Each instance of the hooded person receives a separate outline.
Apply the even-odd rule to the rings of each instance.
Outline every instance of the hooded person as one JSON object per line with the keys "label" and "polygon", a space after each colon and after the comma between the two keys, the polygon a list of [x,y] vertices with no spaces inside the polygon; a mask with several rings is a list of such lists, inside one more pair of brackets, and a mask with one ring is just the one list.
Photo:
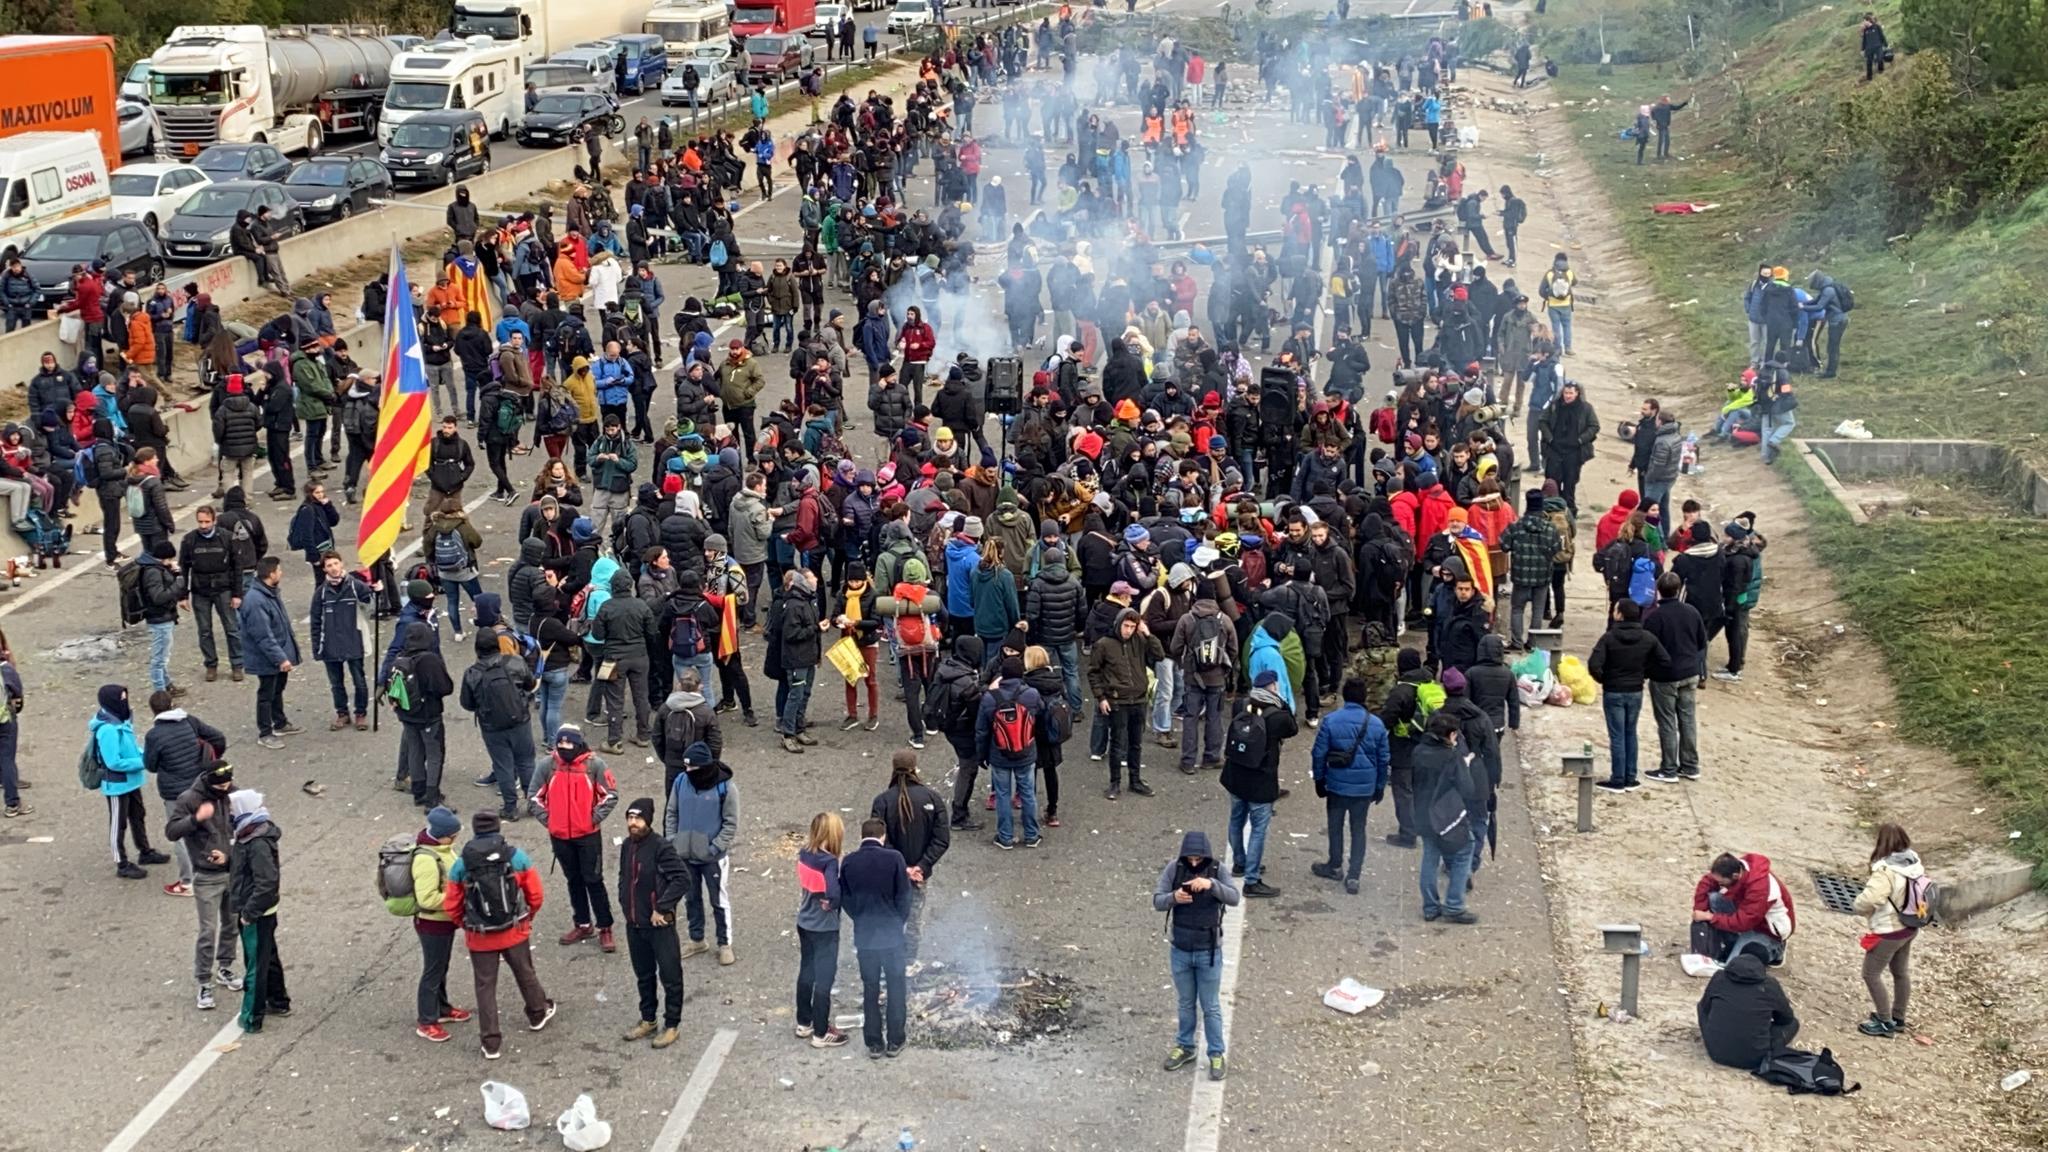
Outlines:
{"label": "hooded person", "polygon": [[1782,987],[1757,956],[1746,953],[1737,956],[1711,978],[1695,1010],[1705,1051],[1716,1064],[1752,1072],[1757,1071],[1770,1056],[1788,1046],[1799,1031],[1800,1023]]}
{"label": "hooded person", "polygon": [[282,834],[265,807],[263,794],[250,788],[230,792],[228,799],[234,849],[229,853],[229,899],[239,919],[246,974],[239,1020],[244,1033],[261,1033],[266,1015],[289,1016],[292,1007],[276,939],[281,886],[279,843]]}
{"label": "hooded person", "polygon": [[730,855],[739,828],[740,804],[731,768],[714,756],[709,746],[699,740],[684,751],[684,769],[671,786],[662,832],[674,845],[687,870],[685,897],[690,940],[681,950],[682,959],[712,951],[712,944],[706,941],[706,903],[712,908],[718,962],[724,966],[736,962],[731,942]]}
{"label": "hooded person", "polygon": [[1115,801],[1120,795],[1122,778],[1128,774],[1130,792],[1141,797],[1153,794],[1142,778],[1142,750],[1147,701],[1152,689],[1148,682],[1152,669],[1165,659],[1164,645],[1149,629],[1137,611],[1127,607],[1117,612],[1110,630],[1092,643],[1086,658],[1089,686],[1108,725],[1109,780],[1104,797]]}
{"label": "hooded person", "polygon": [[1193,1039],[1200,1009],[1206,1041],[1206,1064],[1210,1080],[1223,1080],[1226,1071],[1224,1024],[1221,1011],[1220,990],[1223,962],[1223,916],[1226,908],[1238,905],[1242,895],[1220,868],[1205,831],[1190,828],[1183,835],[1178,854],[1162,868],[1153,893],[1154,911],[1166,913],[1170,971],[1176,991],[1178,1024],[1175,1042],[1166,1057],[1166,1070],[1177,1070],[1197,1060]]}

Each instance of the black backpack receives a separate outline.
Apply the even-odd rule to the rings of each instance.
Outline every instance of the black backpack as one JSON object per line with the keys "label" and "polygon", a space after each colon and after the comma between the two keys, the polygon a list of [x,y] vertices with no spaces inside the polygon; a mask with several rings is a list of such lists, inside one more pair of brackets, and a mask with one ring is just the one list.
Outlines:
{"label": "black backpack", "polygon": [[1225,760],[1230,766],[1246,769],[1262,770],[1266,759],[1267,741],[1267,726],[1262,715],[1248,708],[1232,719],[1226,733],[1225,748]]}
{"label": "black backpack", "polygon": [[664,747],[667,752],[667,758],[672,758],[677,764],[682,762],[684,752],[698,739],[698,724],[696,715],[687,708],[676,708],[671,710],[663,720]]}
{"label": "black backpack", "polygon": [[462,927],[470,932],[495,932],[510,929],[530,914],[524,890],[514,878],[511,867],[514,850],[501,836],[478,837],[463,848],[460,858],[465,872],[463,880]]}
{"label": "black backpack", "polygon": [[117,580],[122,627],[144,622],[147,607],[142,590],[142,566],[137,561],[129,561],[117,568]]}
{"label": "black backpack", "polygon": [[1845,314],[1854,310],[1855,305],[1853,293],[1849,286],[1838,279],[1835,283],[1838,307]]}
{"label": "black backpack", "polygon": [[493,657],[482,663],[483,671],[475,688],[476,715],[486,728],[498,730],[519,726],[526,721],[528,714],[525,695],[513,681],[501,657]]}
{"label": "black backpack", "polygon": [[1222,627],[1218,616],[1198,617],[1194,626],[1191,639],[1191,663],[1196,671],[1203,672],[1230,669],[1234,663],[1234,655],[1224,641]]}
{"label": "black backpack", "polygon": [[1771,1054],[1752,1074],[1770,1084],[1784,1086],[1790,1095],[1811,1094],[1833,1096],[1850,1094],[1860,1090],[1860,1083],[1846,1083],[1846,1073],[1825,1046],[1818,1054],[1788,1047]]}

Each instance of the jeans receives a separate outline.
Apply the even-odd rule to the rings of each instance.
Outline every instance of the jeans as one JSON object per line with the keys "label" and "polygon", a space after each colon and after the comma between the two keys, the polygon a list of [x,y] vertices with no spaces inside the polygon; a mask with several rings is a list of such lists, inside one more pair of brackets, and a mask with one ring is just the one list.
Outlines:
{"label": "jeans", "polygon": [[5,306],[5,331],[10,333],[20,328],[24,328],[33,323],[32,307],[25,305],[10,305]]}
{"label": "jeans", "polygon": [[229,896],[228,873],[196,870],[192,879],[198,923],[194,952],[194,975],[197,982],[204,984],[211,980],[215,971],[234,967],[237,952],[236,913]]}
{"label": "jeans", "polygon": [[[1367,796],[1341,796],[1333,793],[1325,798],[1327,823],[1328,863],[1333,870],[1344,862],[1346,878],[1354,881],[1360,878],[1366,853],[1365,833],[1371,798]],[[1350,832],[1350,847],[1347,861],[1342,852],[1346,825]]]}
{"label": "jeans", "polygon": [[1208,1056],[1212,1058],[1224,1055],[1224,1031],[1220,1001],[1220,989],[1223,960],[1221,947],[1192,951],[1169,945],[1171,975],[1175,987],[1178,1013],[1177,1046],[1185,1049],[1193,1046],[1198,999],[1202,1015]]}
{"label": "jeans", "polygon": [[528,790],[531,770],[535,757],[534,745],[530,728],[523,723],[515,727],[494,730],[481,729],[482,739],[490,762],[491,776],[499,791],[502,808],[515,808],[519,796]]}
{"label": "jeans", "polygon": [[560,726],[562,707],[566,697],[571,670],[569,666],[565,665],[561,668],[544,671],[540,676],[536,711],[540,728],[540,745],[551,745]]}
{"label": "jeans", "polygon": [[1649,690],[1659,743],[1659,770],[1697,775],[1700,769],[1696,718],[1697,678],[1689,676],[1677,682],[1649,682]]}
{"label": "jeans", "polygon": [[1150,725],[1153,732],[1161,734],[1172,733],[1174,729],[1173,719],[1177,712],[1176,706],[1182,694],[1175,662],[1170,658],[1159,660],[1154,666],[1156,684],[1150,706]]}
{"label": "jeans", "polygon": [[1638,751],[1636,729],[1642,708],[1643,696],[1642,691],[1620,692],[1602,690],[1602,705],[1610,748],[1610,782],[1616,784],[1632,784],[1636,782]]}
{"label": "jeans", "polygon": [[800,945],[800,964],[797,978],[795,1016],[798,1028],[810,1028],[813,1034],[822,1036],[832,1027],[831,994],[836,974],[840,933],[836,931],[811,930],[798,927],[797,932]]}
{"label": "jeans", "polygon": [[1013,842],[1013,794],[1020,798],[1024,841],[1039,839],[1038,811],[1036,799],[1036,762],[1018,768],[992,767],[991,774],[996,803],[997,840],[1007,844]]}
{"label": "jeans", "polygon": [[465,393],[464,416],[473,425],[476,409],[476,399],[479,391],[488,378],[487,373],[471,373],[464,371]]}
{"label": "jeans", "polygon": [[1671,508],[1670,501],[1672,482],[1651,482],[1644,480],[1639,482],[1638,489],[1641,500],[1641,506],[1646,508],[1653,503],[1668,517]]}
{"label": "jeans", "polygon": [[[1262,877],[1262,858],[1273,809],[1272,803],[1255,803],[1233,795],[1231,799],[1228,826],[1228,837],[1234,865],[1243,869],[1246,883],[1258,883]],[[1250,829],[1249,843],[1244,835],[1248,824]]]}
{"label": "jeans", "polygon": [[905,1041],[907,1010],[907,985],[905,953],[902,947],[857,949],[857,958],[863,985],[863,1038],[870,1051],[885,1048],[883,1013],[879,1000],[885,981],[887,990],[886,1047],[901,1047]]}
{"label": "jeans", "polygon": [[1223,686],[1208,687],[1196,682],[1188,685],[1183,714],[1180,768],[1190,770],[1196,765],[1198,748],[1201,752],[1200,762],[1207,764],[1221,763],[1226,718]]}
{"label": "jeans", "polygon": [[1572,321],[1572,308],[1549,307],[1547,310],[1557,348],[1568,354],[1572,349],[1571,329]]}
{"label": "jeans", "polygon": [[152,688],[161,691],[168,690],[171,684],[169,665],[175,630],[175,621],[149,622],[150,644],[149,671]]}
{"label": "jeans", "polygon": [[416,1023],[421,1026],[437,1023],[447,1012],[450,1005],[446,990],[447,976],[455,940],[455,933],[432,933],[417,931],[422,957],[422,969],[416,992]]}
{"label": "jeans", "polygon": [[215,593],[193,593],[190,598],[203,662],[206,669],[217,669],[219,662],[213,627],[214,617],[218,615],[226,640],[231,668],[240,669],[243,663],[238,616],[231,604],[232,594],[227,592]]}
{"label": "jeans", "polygon": [[1791,436],[1796,424],[1796,416],[1794,412],[1761,416],[1759,428],[1761,437],[1760,448],[1761,458],[1766,465],[1774,463],[1784,442]]}
{"label": "jeans", "polygon": [[794,331],[794,313],[774,313],[771,322],[771,351],[782,351],[793,347]]}
{"label": "jeans", "polygon": [[1472,833],[1472,842],[1470,846],[1468,876],[1476,875],[1481,868],[1482,860],[1485,852],[1491,814],[1483,810],[1468,814],[1468,818]]}
{"label": "jeans", "polygon": [[256,706],[257,722],[260,736],[271,736],[278,730],[289,725],[284,706],[284,696],[288,682],[289,672],[277,672],[260,676]]}
{"label": "jeans", "polygon": [[785,670],[784,684],[787,691],[785,701],[778,713],[776,729],[781,735],[793,737],[800,732],[805,719],[816,673],[816,668],[796,668]]}
{"label": "jeans", "polygon": [[1549,615],[1549,597],[1550,587],[1547,581],[1533,584],[1518,583],[1513,584],[1509,617],[1510,642],[1518,645],[1527,644],[1528,634],[1524,624],[1523,612],[1526,606],[1529,614],[1529,627],[1542,627]]}
{"label": "jeans", "polygon": [[[1464,911],[1465,888],[1469,876],[1472,853],[1467,849],[1452,853],[1447,851],[1438,837],[1425,830],[1421,834],[1421,855],[1419,879],[1424,915],[1456,915]],[[1441,869],[1448,872],[1448,891],[1439,896],[1437,875]]]}
{"label": "jeans", "polygon": [[344,685],[344,668],[352,681],[354,690],[354,705],[353,715],[360,717],[367,715],[369,708],[369,699],[365,673],[364,657],[358,657],[344,661],[324,661],[335,713],[339,716],[348,713],[349,697]]}
{"label": "jeans", "polygon": [[604,883],[602,865],[602,836],[594,832],[574,839],[551,837],[552,856],[560,868],[570,894],[574,925],[581,927],[594,926],[607,931],[613,926],[612,908]]}
{"label": "jeans", "polygon": [[684,671],[694,671],[698,677],[699,689],[708,696],[711,689],[714,684],[715,664],[713,653],[708,650],[690,658],[670,657],[675,683],[680,685]]}
{"label": "jeans", "polygon": [[473,602],[482,592],[480,579],[474,577],[460,581],[444,578],[439,581],[442,591],[445,616],[458,639],[464,634],[461,614],[462,592],[467,591]]}

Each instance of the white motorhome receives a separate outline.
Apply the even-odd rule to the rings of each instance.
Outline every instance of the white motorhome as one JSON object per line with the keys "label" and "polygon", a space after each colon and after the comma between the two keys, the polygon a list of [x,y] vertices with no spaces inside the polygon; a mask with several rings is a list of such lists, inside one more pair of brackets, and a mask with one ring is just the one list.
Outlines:
{"label": "white motorhome", "polygon": [[379,144],[390,145],[392,129],[419,113],[447,109],[469,109],[483,114],[493,136],[505,138],[522,118],[525,63],[518,44],[500,43],[480,34],[467,40],[422,43],[394,59],[378,134]]}
{"label": "white motorhome", "polygon": [[728,59],[732,51],[730,16],[722,0],[712,0],[706,3],[665,4],[649,11],[641,24],[644,32],[662,37],[667,54],[675,70],[693,59],[699,61]]}
{"label": "white motorhome", "polygon": [[0,140],[0,259],[8,258],[28,248],[32,241],[46,229],[61,222],[111,218],[112,210],[110,183],[103,154],[93,132],[29,132]]}

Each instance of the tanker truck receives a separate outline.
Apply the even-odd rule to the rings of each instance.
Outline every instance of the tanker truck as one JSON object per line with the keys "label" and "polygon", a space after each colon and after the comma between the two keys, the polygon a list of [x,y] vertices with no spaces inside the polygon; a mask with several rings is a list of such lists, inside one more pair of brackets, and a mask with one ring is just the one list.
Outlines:
{"label": "tanker truck", "polygon": [[455,39],[464,40],[481,35],[506,43],[519,42],[525,63],[537,63],[577,44],[623,33],[638,33],[649,6],[647,0],[454,0],[451,11],[450,30]]}
{"label": "tanker truck", "polygon": [[288,153],[316,153],[329,135],[372,135],[382,108],[391,62],[408,40],[377,35],[376,30],[315,26],[267,30],[255,25],[178,26],[152,58],[148,97],[159,117],[165,142],[173,155],[192,156],[214,143],[267,142]]}

